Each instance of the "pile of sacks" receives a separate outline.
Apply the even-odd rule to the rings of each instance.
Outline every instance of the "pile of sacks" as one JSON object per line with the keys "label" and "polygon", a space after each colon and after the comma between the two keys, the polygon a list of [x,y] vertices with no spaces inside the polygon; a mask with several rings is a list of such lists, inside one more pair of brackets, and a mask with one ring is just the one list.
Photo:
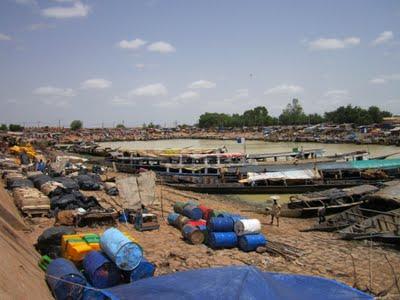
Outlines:
{"label": "pile of sacks", "polygon": [[[53,294],[56,299],[102,299],[100,289],[108,288],[122,284],[137,281],[144,278],[153,277],[156,268],[155,265],[147,261],[143,256],[142,248],[128,236],[115,228],[108,228],[99,238],[99,248],[85,253],[82,261],[77,262],[64,258],[56,258],[47,266],[46,275],[46,280]],[[73,239],[65,243],[65,247],[68,247],[68,242],[74,243]],[[82,272],[78,271],[83,268]]]}
{"label": "pile of sacks", "polygon": [[39,174],[31,174],[29,178],[33,183],[35,187],[50,198],[50,206],[51,210],[71,210],[79,208],[87,209],[92,208],[101,208],[95,197],[85,197],[79,190],[80,186],[78,182],[68,177],[51,177],[47,175],[41,173]]}
{"label": "pile of sacks", "polygon": [[48,197],[39,190],[34,187],[34,183],[30,180],[19,170],[8,170],[2,172],[2,176],[6,183],[7,188],[12,191],[15,203],[18,208],[26,215],[31,217],[34,216],[45,216],[49,215],[50,209],[50,201]]}
{"label": "pile of sacks", "polygon": [[224,212],[216,211],[201,205],[199,205],[192,201],[184,203],[180,202],[175,203],[174,207],[174,212],[169,214],[168,219],[169,224],[181,230],[184,239],[193,244],[198,244],[205,243],[214,249],[231,248],[238,247],[244,252],[255,251],[258,247],[266,245],[267,241],[265,237],[261,232],[261,222],[257,219],[246,219],[245,217]]}

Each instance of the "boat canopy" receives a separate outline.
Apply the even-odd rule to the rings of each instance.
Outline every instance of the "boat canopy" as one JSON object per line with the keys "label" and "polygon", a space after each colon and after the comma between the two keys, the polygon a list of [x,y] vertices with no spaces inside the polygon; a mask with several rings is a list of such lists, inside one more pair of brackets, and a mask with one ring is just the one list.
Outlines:
{"label": "boat canopy", "polygon": [[258,181],[263,180],[300,180],[315,179],[319,179],[320,177],[319,173],[313,170],[307,170],[294,170],[277,172],[255,173],[249,172],[248,174],[248,178],[238,181],[242,183]]}
{"label": "boat canopy", "polygon": [[355,161],[350,162],[351,166],[356,169],[375,169],[396,168],[400,168],[400,159],[373,159],[369,160],[365,160]]}

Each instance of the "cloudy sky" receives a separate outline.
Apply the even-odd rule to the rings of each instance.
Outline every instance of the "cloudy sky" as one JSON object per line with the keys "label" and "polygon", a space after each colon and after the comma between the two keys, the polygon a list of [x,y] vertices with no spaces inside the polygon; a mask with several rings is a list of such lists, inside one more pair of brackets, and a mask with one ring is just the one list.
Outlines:
{"label": "cloudy sky", "polygon": [[377,105],[394,113],[400,113],[400,1],[339,0],[335,1],[196,0],[0,0],[0,122],[24,122],[28,125],[40,124],[57,125],[59,121],[67,126],[72,119],[82,119],[86,126],[111,126],[124,120],[127,125],[139,125],[151,121],[165,125],[196,122],[200,114],[206,112],[240,112],[258,105],[265,105],[272,115],[278,115],[291,98],[298,97],[307,113],[327,111],[349,103],[362,106]]}

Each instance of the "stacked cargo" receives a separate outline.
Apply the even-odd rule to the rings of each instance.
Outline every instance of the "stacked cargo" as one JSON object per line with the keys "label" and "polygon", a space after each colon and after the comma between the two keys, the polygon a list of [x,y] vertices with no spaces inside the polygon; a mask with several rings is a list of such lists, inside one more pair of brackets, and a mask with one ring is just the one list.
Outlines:
{"label": "stacked cargo", "polygon": [[198,244],[205,243],[214,249],[231,248],[238,247],[243,251],[255,251],[257,247],[264,246],[267,242],[264,236],[261,232],[261,224],[259,220],[255,219],[247,219],[243,216],[232,214],[226,212],[213,210],[202,205],[198,205],[190,200],[188,203],[178,202],[173,205],[174,212],[170,213],[168,217],[168,223],[173,226],[181,230],[184,239],[188,241],[192,244]]}
{"label": "stacked cargo", "polygon": [[[122,284],[136,281],[144,278],[153,277],[155,270],[155,265],[149,262],[144,258],[142,249],[138,243],[132,238],[115,228],[109,228],[100,236],[96,234],[72,234],[62,236],[61,243],[61,252],[63,257],[54,259],[48,264],[46,272],[46,279],[56,299],[67,299],[68,295],[73,295],[73,299],[90,298],[91,294],[99,289],[108,288]],[[83,272],[78,271],[82,266]]]}

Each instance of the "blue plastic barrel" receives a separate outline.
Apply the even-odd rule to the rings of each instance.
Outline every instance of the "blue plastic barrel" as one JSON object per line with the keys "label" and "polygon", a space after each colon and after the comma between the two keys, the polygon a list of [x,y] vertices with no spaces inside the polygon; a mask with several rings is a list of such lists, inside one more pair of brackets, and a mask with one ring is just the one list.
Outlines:
{"label": "blue plastic barrel", "polygon": [[243,251],[247,252],[251,251],[255,251],[259,246],[265,246],[267,242],[263,234],[255,234],[253,235],[245,235],[240,237],[239,240],[239,248]]}
{"label": "blue plastic barrel", "polygon": [[176,222],[178,218],[181,215],[173,212],[168,215],[167,220],[169,225],[176,226],[177,223]]}
{"label": "blue plastic barrel", "polygon": [[87,284],[85,277],[83,276],[72,262],[66,259],[62,258],[58,258],[53,260],[48,266],[46,272],[46,280],[54,296],[57,300],[76,299],[81,299],[84,289]]}
{"label": "blue plastic barrel", "polygon": [[215,249],[222,248],[232,248],[236,246],[237,246],[238,240],[236,234],[233,232],[209,232],[208,239],[208,243],[211,247]]}
{"label": "blue plastic barrel", "polygon": [[234,222],[232,218],[218,217],[212,217],[209,221],[207,225],[208,226],[208,230],[214,232],[230,232],[234,231]]}
{"label": "blue plastic barrel", "polygon": [[200,220],[202,217],[202,213],[201,209],[197,206],[191,205],[186,205],[183,210],[183,214],[187,217],[193,220]]}
{"label": "blue plastic barrel", "polygon": [[98,251],[92,251],[87,253],[83,261],[83,267],[86,275],[90,282],[93,287],[98,288],[104,288],[111,287],[116,285],[120,282],[121,278],[121,273],[117,266],[103,253]]}
{"label": "blue plastic barrel", "polygon": [[101,248],[106,254],[120,269],[128,271],[132,270],[138,266],[143,256],[143,252],[140,246],[127,238],[122,232],[115,228],[108,228],[103,234],[100,238],[100,244]]}
{"label": "blue plastic barrel", "polygon": [[130,277],[130,281],[133,282],[134,282],[141,279],[152,277],[154,276],[154,273],[156,269],[156,266],[153,264],[149,262],[144,258],[143,258],[139,265],[131,272]]}

